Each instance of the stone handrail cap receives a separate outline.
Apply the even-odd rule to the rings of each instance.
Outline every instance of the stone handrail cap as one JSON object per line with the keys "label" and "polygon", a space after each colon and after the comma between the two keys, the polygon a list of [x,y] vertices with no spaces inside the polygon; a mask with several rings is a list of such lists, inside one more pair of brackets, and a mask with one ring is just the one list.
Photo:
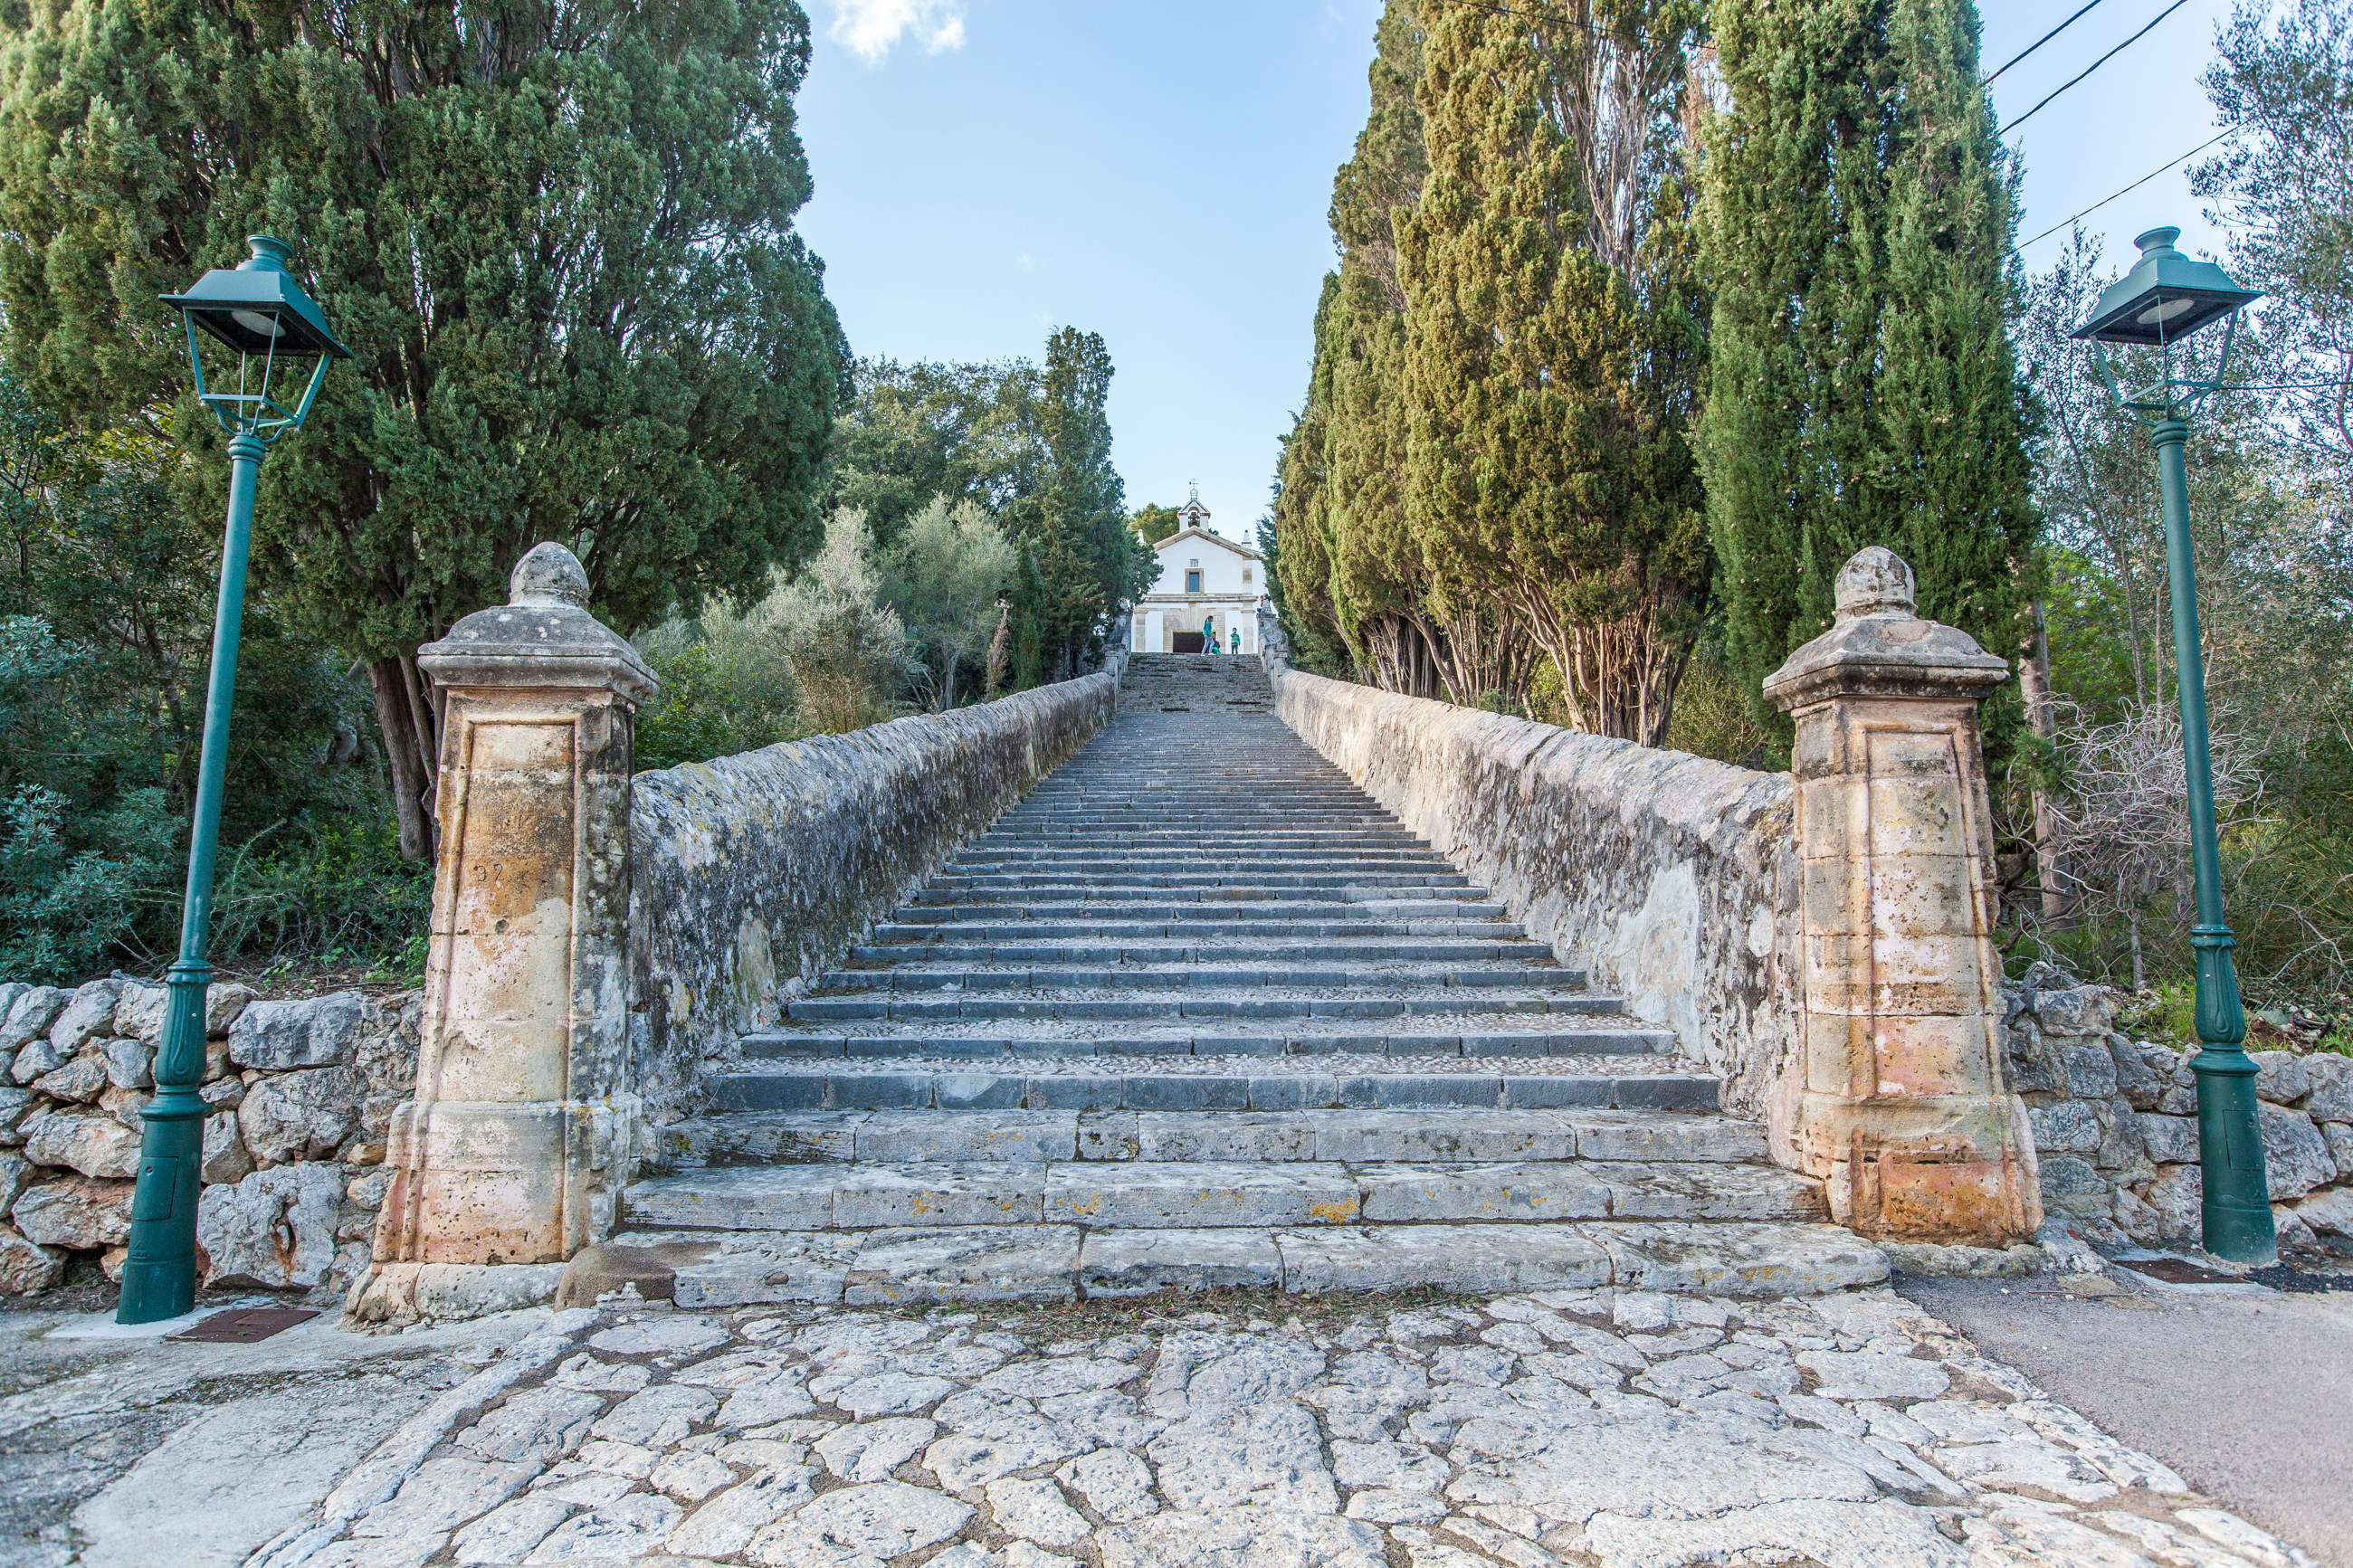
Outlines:
{"label": "stone handrail cap", "polygon": [[1967,632],[1915,615],[1915,578],[1911,567],[1892,551],[1875,545],[1855,554],[1841,571],[1836,581],[1836,618],[1831,629],[1800,647],[1762,684],[1764,696],[1785,712],[1836,695],[1915,697],[1925,699],[1980,698],[2010,677],[2009,661],[1987,653]]}
{"label": "stone handrail cap", "polygon": [[444,637],[417,650],[418,667],[443,687],[522,687],[609,689],[639,703],[659,692],[659,682],[636,648],[587,610],[588,581],[579,560],[562,544],[546,541],[528,551],[511,574],[511,604],[478,611],[461,619]]}

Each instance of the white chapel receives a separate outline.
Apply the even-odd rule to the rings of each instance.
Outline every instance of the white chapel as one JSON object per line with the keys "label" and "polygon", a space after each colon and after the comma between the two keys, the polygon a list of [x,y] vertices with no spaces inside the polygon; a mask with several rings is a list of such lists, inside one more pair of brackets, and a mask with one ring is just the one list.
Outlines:
{"label": "white chapel", "polygon": [[1199,653],[1213,637],[1218,653],[1257,655],[1257,609],[1265,588],[1263,558],[1260,553],[1208,530],[1209,512],[1195,494],[1179,512],[1179,530],[1155,546],[1160,574],[1151,592],[1135,605],[1132,618],[1131,652]]}

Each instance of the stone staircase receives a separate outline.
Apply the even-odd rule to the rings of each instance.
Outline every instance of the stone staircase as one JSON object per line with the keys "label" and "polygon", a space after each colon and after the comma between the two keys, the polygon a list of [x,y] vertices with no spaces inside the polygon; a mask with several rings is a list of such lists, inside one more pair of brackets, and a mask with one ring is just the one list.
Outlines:
{"label": "stone staircase", "polygon": [[1718,1082],[1676,1060],[1672,1036],[1629,1017],[1280,723],[1256,663],[1201,656],[1140,656],[1129,663],[1116,719],[1095,742],[962,852],[774,1031],[744,1038],[741,1065],[710,1082],[712,1113],[662,1131],[667,1173],[628,1189],[619,1245],[662,1247],[684,1306],[812,1300],[865,1302],[1129,1296],[1168,1288],[1255,1286],[1309,1291],[1438,1286],[1470,1290],[1619,1285],[1758,1293],[1832,1289],[1884,1277],[1885,1260],[1870,1244],[1827,1224],[1820,1185],[1768,1163],[1761,1128],[1718,1114]]}

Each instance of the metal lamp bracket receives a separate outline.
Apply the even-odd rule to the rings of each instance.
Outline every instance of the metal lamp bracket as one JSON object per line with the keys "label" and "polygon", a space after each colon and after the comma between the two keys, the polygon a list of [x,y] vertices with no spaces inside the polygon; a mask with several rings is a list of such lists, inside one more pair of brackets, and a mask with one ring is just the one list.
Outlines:
{"label": "metal lamp bracket", "polygon": [[2238,320],[2236,312],[2225,319],[2221,350],[2211,378],[2173,374],[2173,344],[2169,341],[2160,344],[2162,373],[2158,380],[2128,391],[2123,386],[2118,365],[2109,358],[2107,344],[2096,338],[2089,340],[2096,375],[2117,406],[2153,421],[2195,418],[2215,394],[2224,389],[2224,376],[2234,345]]}
{"label": "metal lamp bracket", "polygon": [[250,355],[242,356],[237,393],[210,391],[204,372],[197,331],[191,312],[183,311],[183,321],[198,401],[212,411],[227,435],[249,434],[268,445],[284,434],[301,429],[322,385],[330,359],[320,355],[299,404],[290,411],[267,393],[275,370],[275,349],[266,357],[258,392],[247,392]]}

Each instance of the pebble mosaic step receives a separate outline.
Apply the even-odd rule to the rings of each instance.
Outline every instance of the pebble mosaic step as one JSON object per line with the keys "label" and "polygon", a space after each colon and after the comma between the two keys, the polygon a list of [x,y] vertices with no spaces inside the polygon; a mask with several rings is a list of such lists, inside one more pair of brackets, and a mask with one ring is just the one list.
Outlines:
{"label": "pebble mosaic step", "polygon": [[678,1272],[681,1304],[1050,1299],[1244,1284],[1302,1291],[1444,1285],[1468,1289],[1646,1282],[1681,1289],[1833,1289],[1884,1275],[1878,1249],[1829,1226],[1820,1185],[1769,1163],[1761,1128],[1721,1114],[1720,1080],[1680,1060],[1674,1033],[1635,1018],[1509,916],[1508,907],[1359,791],[1274,718],[1263,672],[1240,661],[1137,658],[1106,731],[933,877],[706,1079],[708,1112],[656,1133],[664,1174],[635,1184],[622,1198],[629,1235],[671,1237],[703,1259]]}

